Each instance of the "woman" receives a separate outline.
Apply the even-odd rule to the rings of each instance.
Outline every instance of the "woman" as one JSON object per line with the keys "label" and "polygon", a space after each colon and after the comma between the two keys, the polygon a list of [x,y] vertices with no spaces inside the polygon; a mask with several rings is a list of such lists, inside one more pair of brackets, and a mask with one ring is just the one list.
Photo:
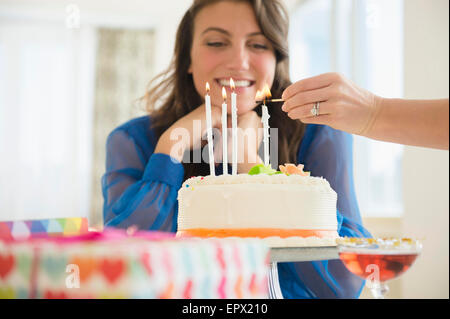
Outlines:
{"label": "woman", "polygon": [[[179,128],[189,132],[192,138],[182,143],[181,150],[189,151],[201,144],[201,133],[195,138],[193,122],[201,123],[203,134],[206,129],[204,100],[206,81],[211,84],[212,125],[219,128],[221,115],[221,89],[231,77],[237,81],[238,127],[257,129],[260,125],[259,109],[254,101],[257,89],[268,83],[274,96],[279,96],[290,83],[288,75],[287,16],[280,2],[255,0],[226,1],[196,0],[186,14],[179,25],[176,40],[174,62],[163,81],[148,90],[146,99],[150,115],[133,120],[114,130],[108,138],[106,172],[103,178],[104,206],[104,218],[106,226],[123,227],[136,226],[142,229],[175,232],[177,227],[177,193],[183,181],[192,176],[209,175],[208,163],[182,163],[182,152],[177,155],[172,152],[174,146],[180,143],[171,139],[171,135]],[[352,144],[350,135],[329,128],[312,125],[306,126],[299,121],[293,121],[279,108],[271,108],[270,126],[278,129],[278,156],[281,163],[304,163],[307,170],[313,175],[322,176],[327,179],[338,194],[338,231],[341,236],[363,236],[369,234],[361,227],[361,220],[353,189],[352,166]],[[358,297],[364,283],[348,272],[339,260],[320,262],[284,263],[278,266],[280,285],[285,298],[317,298]],[[258,160],[254,163],[247,161],[239,164],[237,173],[246,173],[250,167],[259,162],[258,153],[258,143],[247,142],[238,152],[255,156]],[[167,93],[163,104],[158,110],[153,110],[156,100]],[[220,163],[216,168],[216,175],[221,174],[222,168]]]}

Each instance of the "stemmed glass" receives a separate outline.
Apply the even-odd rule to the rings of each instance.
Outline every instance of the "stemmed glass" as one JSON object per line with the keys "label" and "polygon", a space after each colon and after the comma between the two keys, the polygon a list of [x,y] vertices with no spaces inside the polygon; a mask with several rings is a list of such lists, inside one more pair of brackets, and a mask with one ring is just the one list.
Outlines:
{"label": "stemmed glass", "polygon": [[423,245],[418,240],[406,238],[397,239],[395,238],[350,238],[346,237],[337,239],[339,256],[349,271],[362,278],[367,280],[367,286],[371,291],[374,298],[380,299],[384,298],[389,289],[386,282],[397,277],[409,269],[420,253]]}

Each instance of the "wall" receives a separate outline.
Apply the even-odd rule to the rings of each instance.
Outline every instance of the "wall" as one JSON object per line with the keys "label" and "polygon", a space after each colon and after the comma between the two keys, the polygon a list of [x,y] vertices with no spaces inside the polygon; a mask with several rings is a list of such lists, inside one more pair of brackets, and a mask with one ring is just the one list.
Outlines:
{"label": "wall", "polygon": [[181,17],[192,2],[192,0],[171,0],[163,4],[158,0],[129,0],[125,1],[117,0],[78,0],[74,1],[66,0],[42,0],[38,3],[34,0],[1,0],[0,5],[0,19],[18,19],[24,22],[35,20],[46,21],[54,21],[61,23],[61,27],[65,27],[75,9],[79,15],[79,23],[81,27],[85,26],[133,29],[143,29],[154,30],[156,34],[156,52],[154,52],[156,69],[156,74],[165,69],[169,64],[172,53],[176,28]]}
{"label": "wall", "polygon": [[[403,234],[425,238],[422,254],[415,264],[402,278],[402,298],[449,298],[449,152],[413,147],[406,147],[404,152],[403,171],[403,178],[405,213],[402,225]],[[405,60],[405,83],[404,90],[406,98],[449,98],[449,0],[405,0],[404,5],[405,40],[404,44]]]}
{"label": "wall", "polygon": [[[415,147],[405,147],[404,151],[402,175],[404,211],[402,218],[364,218],[364,224],[375,237],[414,237],[423,239],[423,252],[411,269],[397,279],[389,282],[390,290],[386,298],[449,298],[449,159],[449,152]],[[449,72],[449,0],[404,0],[404,97],[410,99],[425,99],[448,98]],[[365,287],[360,298],[372,298],[369,290]]]}

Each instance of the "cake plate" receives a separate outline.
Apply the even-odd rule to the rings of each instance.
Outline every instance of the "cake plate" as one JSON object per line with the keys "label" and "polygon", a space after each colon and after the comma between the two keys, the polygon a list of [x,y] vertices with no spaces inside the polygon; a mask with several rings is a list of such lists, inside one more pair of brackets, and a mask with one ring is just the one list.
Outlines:
{"label": "cake plate", "polygon": [[339,254],[336,246],[324,246],[322,247],[278,247],[270,249],[270,266],[268,279],[269,291],[269,299],[283,299],[278,277],[278,273],[277,262],[298,262],[313,261],[326,260],[339,259]]}
{"label": "cake plate", "polygon": [[279,262],[292,262],[313,261],[324,260],[339,259],[338,251],[336,246],[328,246],[324,247],[279,247],[270,249],[270,263]]}

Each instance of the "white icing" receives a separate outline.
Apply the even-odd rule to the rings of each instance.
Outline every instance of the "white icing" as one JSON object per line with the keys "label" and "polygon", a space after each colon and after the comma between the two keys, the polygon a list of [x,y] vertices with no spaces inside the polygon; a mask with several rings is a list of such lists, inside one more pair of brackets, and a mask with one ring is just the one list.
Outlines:
{"label": "white icing", "polygon": [[243,184],[255,183],[256,184],[286,184],[309,185],[320,186],[324,188],[331,189],[330,185],[324,178],[320,177],[293,175],[278,174],[274,175],[261,174],[255,175],[240,174],[236,175],[228,175],[212,176],[212,175],[201,177],[193,177],[186,180],[183,184],[181,189],[187,188],[195,186],[216,185]]}
{"label": "white icing", "polygon": [[178,230],[185,230],[195,228],[208,228],[212,229],[221,228],[264,228],[337,230],[336,207],[337,195],[325,179],[318,177],[279,174],[270,176],[265,174],[255,175],[239,174],[235,175],[207,176],[191,178],[185,181],[178,194],[179,205],[178,218]]}
{"label": "white icing", "polygon": [[[337,246],[337,240],[338,236],[334,237],[322,238],[312,236],[307,238],[301,237],[291,237],[283,238],[275,236],[263,238],[249,237],[241,238],[243,237],[228,237],[224,238],[212,237],[208,238],[208,240],[238,240],[255,241],[256,243],[263,242],[267,246],[271,248],[301,247],[332,247]],[[205,240],[204,238],[196,237],[191,237],[194,239],[201,240]]]}
{"label": "white icing", "polygon": [[289,237],[285,238],[275,237],[271,237],[263,238],[262,241],[268,246],[272,248],[283,247],[281,248],[288,247],[329,247],[337,245],[336,240],[338,236],[334,237],[323,238],[315,237],[305,237],[307,238],[299,237]]}

